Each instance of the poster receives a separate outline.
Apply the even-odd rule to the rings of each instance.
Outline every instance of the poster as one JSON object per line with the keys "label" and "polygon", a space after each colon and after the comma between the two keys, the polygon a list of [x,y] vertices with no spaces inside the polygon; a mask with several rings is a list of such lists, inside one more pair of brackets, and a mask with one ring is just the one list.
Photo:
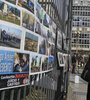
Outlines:
{"label": "poster", "polygon": [[58,55],[58,59],[59,65],[60,67],[64,67],[65,66],[63,54],[64,53],[58,52],[57,57]]}
{"label": "poster", "polygon": [[48,70],[47,66],[48,68],[48,56],[43,56],[42,59],[42,71],[44,71]]}
{"label": "poster", "polygon": [[54,57],[49,57],[48,60],[48,70],[52,69],[54,66]]}
{"label": "poster", "polygon": [[24,11],[22,11],[22,26],[29,30],[34,31],[34,26],[35,22],[34,24],[35,20],[35,19],[33,15]]}
{"label": "poster", "polygon": [[0,51],[0,89],[3,90],[1,89],[5,88],[7,89],[11,87],[12,88],[23,85],[29,84],[29,54],[16,52],[1,50]]}
{"label": "poster", "polygon": [[35,22],[35,32],[40,35],[41,35],[41,25],[39,21],[37,19]]}
{"label": "poster", "polygon": [[38,50],[38,37],[28,32],[26,32],[25,39],[25,44],[24,49],[28,51],[37,52]]}
{"label": "poster", "polygon": [[0,0],[0,20],[2,20],[12,23],[19,25],[20,25],[20,10],[15,7],[5,3],[4,2]]}
{"label": "poster", "polygon": [[41,66],[41,58],[43,58],[39,55],[37,54],[33,54],[33,53],[29,56],[31,56],[31,66],[30,64],[31,69],[31,73],[40,72]]}
{"label": "poster", "polygon": [[0,24],[0,46],[7,47],[15,48],[20,49],[21,42],[22,32],[21,30],[10,26],[5,26],[7,25]]}
{"label": "poster", "polygon": [[33,13],[34,13],[34,0],[18,0],[18,5],[28,10]]}
{"label": "poster", "polygon": [[42,54],[46,54],[46,40],[44,38],[40,37],[39,40],[39,53]]}
{"label": "poster", "polygon": [[58,30],[57,39],[57,48],[61,50],[62,50],[62,37],[61,30]]}

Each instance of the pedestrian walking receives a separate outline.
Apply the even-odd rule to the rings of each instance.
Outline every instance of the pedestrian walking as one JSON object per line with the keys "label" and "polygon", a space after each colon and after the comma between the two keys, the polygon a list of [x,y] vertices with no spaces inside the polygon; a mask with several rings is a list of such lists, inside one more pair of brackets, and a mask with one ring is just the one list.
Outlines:
{"label": "pedestrian walking", "polygon": [[73,69],[72,67],[72,73],[75,73],[76,61],[75,53],[74,55],[73,53],[72,60],[72,65]]}

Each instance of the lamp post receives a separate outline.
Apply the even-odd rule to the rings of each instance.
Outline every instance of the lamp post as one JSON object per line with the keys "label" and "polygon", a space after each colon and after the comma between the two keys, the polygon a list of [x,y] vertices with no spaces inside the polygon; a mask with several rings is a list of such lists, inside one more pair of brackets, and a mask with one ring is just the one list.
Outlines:
{"label": "lamp post", "polygon": [[75,32],[76,36],[76,69],[78,69],[78,73],[79,73],[78,62],[78,39],[80,36],[80,32],[78,31],[79,32]]}

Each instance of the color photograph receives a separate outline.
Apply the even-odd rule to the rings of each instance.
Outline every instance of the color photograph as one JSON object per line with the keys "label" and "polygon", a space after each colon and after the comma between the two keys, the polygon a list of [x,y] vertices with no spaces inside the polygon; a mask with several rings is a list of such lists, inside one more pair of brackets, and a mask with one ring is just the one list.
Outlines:
{"label": "color photograph", "polygon": [[28,13],[23,11],[22,14],[22,26],[28,29],[29,30],[34,31],[34,25],[35,19],[33,15],[29,14]]}
{"label": "color photograph", "polygon": [[54,66],[54,58],[53,57],[49,57],[48,62],[48,70],[52,69]]}
{"label": "color photograph", "polygon": [[34,13],[34,0],[18,0],[18,5],[28,10],[33,13]]}
{"label": "color photograph", "polygon": [[35,23],[35,32],[40,35],[41,35],[41,26],[40,22],[36,20]]}
{"label": "color photograph", "polygon": [[40,72],[41,64],[41,56],[33,54],[31,54],[31,73],[36,72]]}
{"label": "color photograph", "polygon": [[43,25],[44,25],[49,28],[49,21],[48,17],[46,13],[44,13],[43,20]]}
{"label": "color photograph", "polygon": [[64,58],[62,53],[58,52],[58,56],[57,54],[58,57],[59,67],[64,67],[65,66],[64,62]]}
{"label": "color photograph", "polygon": [[39,41],[39,53],[42,54],[46,54],[46,42],[44,38],[40,38]]}
{"label": "color photograph", "polygon": [[48,66],[48,57],[44,56],[42,58],[42,71],[46,71]]}
{"label": "color photograph", "polygon": [[0,0],[0,20],[2,20],[10,22],[15,24],[20,25],[20,10],[19,10],[16,8],[3,2]]}
{"label": "color photograph", "polygon": [[40,5],[37,1],[35,1],[36,7],[36,16],[40,21],[42,24],[43,16],[43,10]]}
{"label": "color photograph", "polygon": [[46,27],[42,25],[41,26],[41,36],[45,38],[47,38],[47,31],[48,31]]}
{"label": "color photograph", "polygon": [[5,0],[13,4],[16,4],[16,0]]}
{"label": "color photograph", "polygon": [[20,49],[21,42],[22,32],[20,29],[18,29],[8,26],[0,24],[0,46],[9,47]]}
{"label": "color photograph", "polygon": [[57,48],[61,50],[62,50],[62,37],[61,30],[58,30],[57,37]]}
{"label": "color photograph", "polygon": [[14,63],[13,72],[29,72],[29,54],[17,53],[15,53],[14,59]]}
{"label": "color photograph", "polygon": [[37,52],[38,48],[38,37],[28,32],[26,32],[25,41],[25,45],[24,49],[30,51]]}

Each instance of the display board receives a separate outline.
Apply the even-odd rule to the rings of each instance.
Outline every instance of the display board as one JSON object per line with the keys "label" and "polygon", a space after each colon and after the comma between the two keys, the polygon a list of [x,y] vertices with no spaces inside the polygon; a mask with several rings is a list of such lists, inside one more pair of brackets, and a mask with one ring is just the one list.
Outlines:
{"label": "display board", "polygon": [[29,83],[30,77],[28,76],[42,73],[44,73],[52,70],[54,66],[54,58],[55,50],[56,30],[56,25],[52,19],[50,17],[44,10],[36,0],[0,0],[0,90],[11,88],[19,87],[21,86],[28,85]]}

